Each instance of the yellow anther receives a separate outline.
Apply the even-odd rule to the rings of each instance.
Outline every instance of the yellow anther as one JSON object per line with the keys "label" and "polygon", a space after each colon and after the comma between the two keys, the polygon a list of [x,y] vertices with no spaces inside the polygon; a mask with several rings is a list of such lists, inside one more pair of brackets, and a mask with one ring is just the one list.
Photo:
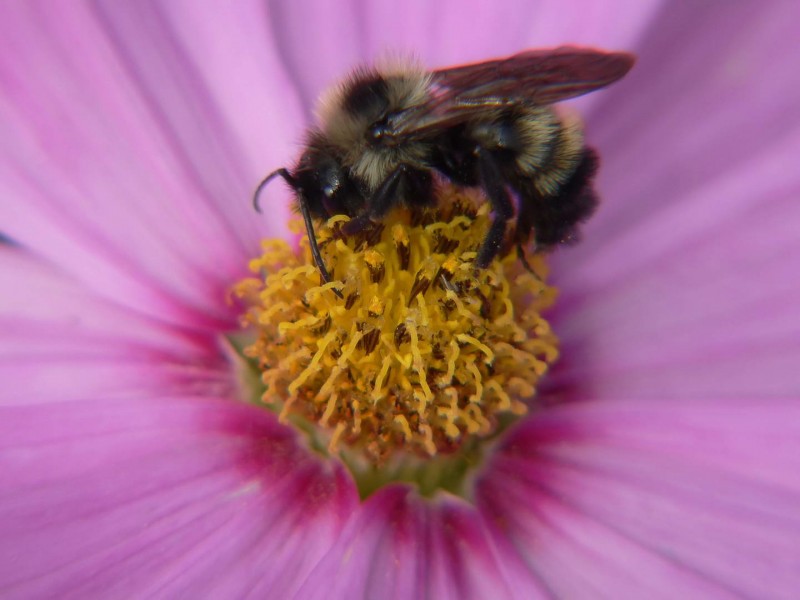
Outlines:
{"label": "yellow anther", "polygon": [[[522,269],[514,253],[498,258],[486,269],[478,271],[473,264],[490,222],[488,205],[475,209],[475,198],[450,187],[441,192],[440,209],[413,219],[406,209],[397,209],[385,218],[383,225],[350,237],[341,236],[340,226],[349,218],[339,215],[316,227],[318,242],[332,281],[322,284],[306,238],[301,239],[299,255],[281,240],[263,243],[264,255],[250,262],[259,277],[243,280],[234,291],[248,306],[243,322],[257,331],[257,341],[244,351],[259,366],[266,390],[262,401],[279,405],[282,419],[295,414],[327,432],[331,452],[346,446],[361,451],[377,463],[400,451],[426,456],[452,452],[468,439],[492,434],[502,413],[512,416],[522,414],[541,377],[558,355],[557,341],[540,312],[554,302],[554,290]],[[529,261],[543,278],[547,271],[540,256],[530,256]]]}

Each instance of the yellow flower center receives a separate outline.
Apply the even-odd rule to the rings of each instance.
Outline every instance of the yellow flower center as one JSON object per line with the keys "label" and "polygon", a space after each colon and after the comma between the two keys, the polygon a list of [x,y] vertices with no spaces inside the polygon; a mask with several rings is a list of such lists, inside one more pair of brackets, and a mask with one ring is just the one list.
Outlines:
{"label": "yellow flower center", "polygon": [[489,208],[468,192],[447,187],[441,192],[437,208],[414,212],[397,208],[379,225],[363,233],[345,238],[338,233],[347,216],[337,216],[316,227],[318,242],[333,281],[323,285],[304,236],[297,253],[285,241],[264,241],[262,256],[250,264],[257,277],[240,282],[235,291],[248,307],[243,321],[257,333],[257,340],[244,351],[257,363],[265,389],[260,401],[279,409],[282,419],[299,418],[332,454],[341,451],[366,457],[372,465],[380,465],[398,454],[427,457],[454,453],[468,442],[490,437],[501,424],[524,413],[540,379],[557,356],[557,340],[539,312],[553,303],[556,291],[544,283],[545,265],[540,255],[530,259],[536,275],[525,270],[514,252],[495,260],[487,269],[477,271],[473,263],[490,223]]}

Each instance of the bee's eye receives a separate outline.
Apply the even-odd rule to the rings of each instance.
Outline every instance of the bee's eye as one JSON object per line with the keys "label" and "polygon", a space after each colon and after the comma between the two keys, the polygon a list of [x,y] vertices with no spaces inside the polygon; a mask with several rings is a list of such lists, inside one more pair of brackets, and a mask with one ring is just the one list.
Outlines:
{"label": "bee's eye", "polygon": [[344,109],[353,116],[365,118],[375,118],[387,110],[388,102],[386,81],[379,76],[357,79],[351,83],[344,97],[343,104]]}
{"label": "bee's eye", "polygon": [[370,126],[369,131],[369,135],[373,140],[378,141],[382,139],[386,135],[387,131],[387,123],[386,118],[382,120],[374,123]]}

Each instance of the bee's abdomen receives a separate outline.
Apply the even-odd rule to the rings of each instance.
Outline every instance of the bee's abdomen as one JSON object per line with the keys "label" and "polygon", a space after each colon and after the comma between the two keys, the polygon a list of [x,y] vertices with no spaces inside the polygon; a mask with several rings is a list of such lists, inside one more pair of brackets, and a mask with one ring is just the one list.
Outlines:
{"label": "bee's abdomen", "polygon": [[563,243],[569,243],[578,240],[578,225],[589,218],[597,206],[597,196],[593,189],[592,182],[598,166],[597,154],[591,148],[583,148],[578,157],[577,165],[566,180],[553,195],[540,193],[536,188],[529,189],[520,205],[517,234],[519,241],[526,241],[533,232],[537,248],[544,249]]}

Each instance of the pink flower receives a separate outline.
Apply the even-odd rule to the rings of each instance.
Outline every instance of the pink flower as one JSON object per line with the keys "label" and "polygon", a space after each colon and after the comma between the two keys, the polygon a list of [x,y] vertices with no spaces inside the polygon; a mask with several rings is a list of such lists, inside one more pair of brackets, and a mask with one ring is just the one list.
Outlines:
{"label": "pink flower", "polygon": [[[538,597],[792,597],[800,587],[800,340],[798,250],[800,123],[796,3],[508,2],[438,2],[409,7],[323,2],[207,4],[193,2],[13,3],[0,8],[0,229],[12,243],[0,247],[0,373],[0,592],[5,597],[533,598]],[[477,476],[474,504],[442,493],[431,501],[402,486],[387,487],[361,503],[347,471],[337,462],[321,460],[270,413],[238,401],[237,378],[227,358],[223,335],[236,327],[236,314],[225,298],[265,236],[284,235],[288,210],[273,191],[267,217],[253,215],[248,196],[261,175],[291,160],[315,96],[333,80],[386,47],[414,50],[433,67],[567,42],[638,52],[640,61],[628,80],[580,102],[591,140],[605,159],[599,180],[604,202],[580,246],[559,253],[552,264],[562,296],[552,323],[562,339],[563,358],[549,379],[545,407],[511,432]]]}

